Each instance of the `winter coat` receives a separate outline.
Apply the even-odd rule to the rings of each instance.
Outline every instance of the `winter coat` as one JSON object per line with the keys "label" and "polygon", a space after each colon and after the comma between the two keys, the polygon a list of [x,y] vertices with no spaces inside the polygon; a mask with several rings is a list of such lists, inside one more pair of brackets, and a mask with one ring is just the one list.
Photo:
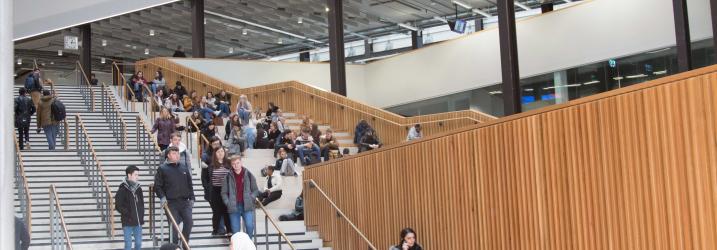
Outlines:
{"label": "winter coat", "polygon": [[26,87],[28,93],[36,91],[41,91],[43,90],[43,86],[40,82],[39,76],[37,79],[34,74],[31,74],[26,78],[25,83],[25,89]]}
{"label": "winter coat", "polygon": [[[222,186],[221,194],[223,202],[227,207],[228,214],[234,213],[238,211],[236,204],[237,202],[237,192],[235,174],[232,169],[227,175]],[[244,211],[251,211],[255,210],[255,203],[256,197],[260,194],[255,177],[246,168],[242,167],[244,174],[243,200],[244,206]]]}
{"label": "winter coat", "polygon": [[123,227],[130,226],[144,225],[144,213],[145,211],[143,194],[142,189],[139,183],[132,185],[125,179],[120,185],[115,196],[115,209],[120,213],[122,225]]}
{"label": "winter coat", "polygon": [[29,127],[31,122],[31,116],[37,111],[30,97],[24,96],[19,96],[15,98],[14,103],[15,125],[17,127]]}
{"label": "winter coat", "polygon": [[41,99],[37,112],[37,118],[39,122],[39,127],[42,127],[50,125],[57,125],[60,123],[52,118],[51,106],[54,100],[54,97],[50,96],[42,96]]}
{"label": "winter coat", "polygon": [[176,132],[175,126],[179,122],[174,119],[165,119],[157,118],[154,123],[151,133],[154,133],[158,131],[157,135],[157,139],[159,144],[166,145],[170,144],[170,137],[172,133]]}
{"label": "winter coat", "polygon": [[187,167],[180,163],[175,163],[164,162],[157,170],[154,178],[155,186],[155,191],[158,198],[165,198],[168,200],[187,200],[185,199],[195,200],[195,195],[193,190],[192,175]]}

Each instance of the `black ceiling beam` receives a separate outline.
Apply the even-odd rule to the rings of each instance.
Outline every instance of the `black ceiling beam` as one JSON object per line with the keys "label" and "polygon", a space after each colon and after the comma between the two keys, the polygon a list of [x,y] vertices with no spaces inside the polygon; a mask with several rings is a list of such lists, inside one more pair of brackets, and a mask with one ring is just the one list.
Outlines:
{"label": "black ceiling beam", "polygon": [[502,78],[502,94],[504,105],[504,116],[520,113],[522,108],[521,106],[519,69],[515,19],[515,9],[514,0],[498,0],[498,11],[499,31]]}

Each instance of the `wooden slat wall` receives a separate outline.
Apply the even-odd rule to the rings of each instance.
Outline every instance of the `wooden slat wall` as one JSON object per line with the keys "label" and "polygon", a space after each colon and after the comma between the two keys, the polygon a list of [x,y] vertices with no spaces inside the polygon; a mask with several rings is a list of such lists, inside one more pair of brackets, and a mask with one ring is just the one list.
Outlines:
{"label": "wooden slat wall", "polygon": [[[398,243],[398,231],[406,226],[417,229],[419,241],[428,249],[717,249],[717,65],[634,86],[497,120],[447,133],[309,167],[304,172],[304,180],[314,179],[379,250]],[[358,243],[358,235],[334,216],[333,211],[315,190],[305,186],[306,226],[315,227],[337,250],[366,248]]]}
{"label": "wooden slat wall", "polygon": [[232,95],[232,110],[234,110],[240,94],[245,94],[253,104],[254,108],[260,107],[265,110],[269,101],[273,102],[287,112],[295,112],[310,116],[316,121],[329,124],[335,129],[346,131],[353,135],[354,129],[359,120],[364,119],[375,128],[382,142],[387,145],[403,142],[410,127],[421,122],[425,136],[468,126],[495,119],[495,117],[471,110],[452,112],[406,118],[384,110],[360,103],[339,95],[321,90],[295,81],[271,84],[248,88],[238,88],[202,73],[197,72],[172,62],[166,58],[154,58],[137,62],[136,69],[144,71],[146,75],[154,75],[154,72],[161,69],[168,85],[173,88],[177,79],[189,90],[196,90],[201,95],[211,91],[216,94],[223,88]]}

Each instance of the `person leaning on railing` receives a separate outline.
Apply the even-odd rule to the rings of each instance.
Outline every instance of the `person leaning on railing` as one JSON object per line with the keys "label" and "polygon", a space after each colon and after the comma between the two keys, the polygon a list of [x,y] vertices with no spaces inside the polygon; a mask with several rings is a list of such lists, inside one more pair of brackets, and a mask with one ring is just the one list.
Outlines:
{"label": "person leaning on railing", "polygon": [[[190,236],[193,224],[192,215],[192,209],[196,199],[194,193],[191,173],[187,167],[179,162],[180,158],[179,149],[175,147],[168,147],[167,159],[164,163],[160,165],[155,174],[154,180],[156,197],[160,198],[161,206],[167,205],[173,217],[178,225],[183,223],[183,228],[182,233],[187,242],[190,240]],[[178,242],[176,230],[172,230],[172,234],[173,244]]]}
{"label": "person leaning on railing", "polygon": [[139,170],[136,166],[130,165],[125,170],[126,176],[125,178],[117,190],[115,197],[115,209],[120,213],[123,231],[124,241],[124,250],[132,250],[132,238],[134,235],[134,249],[137,250],[142,249],[142,226],[144,223],[144,215],[145,209],[142,189],[138,181],[139,179]]}
{"label": "person leaning on railing", "polygon": [[359,145],[359,152],[363,152],[379,148],[383,145],[382,144],[378,137],[373,129],[369,128],[370,129],[366,130],[363,136],[360,140]]}

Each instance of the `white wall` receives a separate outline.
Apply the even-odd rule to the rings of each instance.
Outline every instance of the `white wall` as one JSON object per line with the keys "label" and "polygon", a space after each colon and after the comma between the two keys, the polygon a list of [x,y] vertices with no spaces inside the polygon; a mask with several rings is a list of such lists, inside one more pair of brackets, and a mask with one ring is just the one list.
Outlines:
{"label": "white wall", "polygon": [[[330,82],[330,71],[328,63],[273,62],[259,61],[225,60],[199,59],[171,59],[172,61],[189,68],[203,72],[225,82],[235,84],[240,87],[249,87],[294,80],[300,82],[311,85],[324,90],[330,91],[331,87]],[[366,101],[364,82],[365,82],[363,65],[346,65],[347,91],[348,97],[358,101]]]}
{"label": "white wall", "polygon": [[[671,0],[594,0],[559,11],[522,20],[516,24],[521,78],[563,69],[585,64],[657,49],[675,44],[672,5]],[[383,107],[396,105],[493,84],[501,82],[498,29],[490,29],[461,38],[368,64],[366,68],[366,85],[370,104]],[[692,40],[708,38],[712,35],[708,0],[688,0]]]}
{"label": "white wall", "polygon": [[[517,26],[520,72],[522,78],[667,47],[675,45],[672,5],[671,0],[588,0],[581,4],[551,13],[519,20]],[[377,107],[387,107],[486,86],[501,82],[501,75],[498,30],[494,28],[364,65],[347,65],[347,90],[349,97]],[[245,87],[291,80],[295,80],[330,90],[329,64],[251,61],[173,59],[181,64],[211,74],[220,79]],[[701,40],[712,36],[709,0],[688,0],[692,40]]]}
{"label": "white wall", "polygon": [[178,0],[64,0],[2,0],[5,1],[13,1],[14,5],[13,9],[15,14],[13,19],[14,29],[13,41],[26,38],[81,24],[87,23],[106,18],[177,1]]}

